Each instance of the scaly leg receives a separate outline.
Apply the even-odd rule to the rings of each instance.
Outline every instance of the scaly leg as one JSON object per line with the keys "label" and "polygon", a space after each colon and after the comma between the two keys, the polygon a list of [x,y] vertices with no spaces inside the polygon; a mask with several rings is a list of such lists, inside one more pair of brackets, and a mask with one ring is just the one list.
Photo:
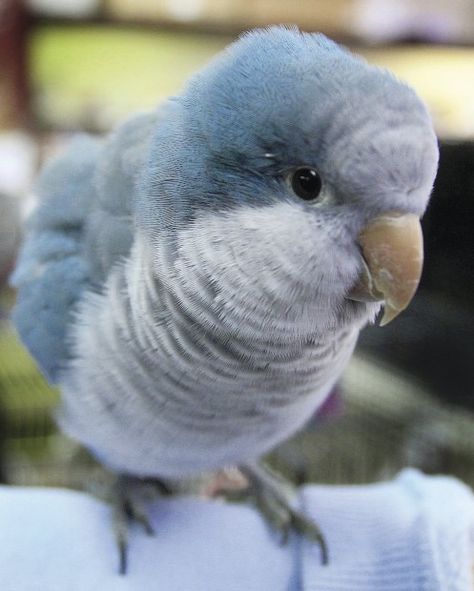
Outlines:
{"label": "scaly leg", "polygon": [[143,479],[127,475],[118,475],[113,490],[113,521],[115,536],[119,553],[119,574],[125,575],[128,567],[128,529],[131,521],[135,521],[141,524],[148,535],[154,535],[154,531],[148,519],[146,505],[156,497],[168,495],[169,491],[163,483],[156,479]]}
{"label": "scaly leg", "polygon": [[271,527],[281,534],[282,543],[286,543],[291,530],[296,531],[308,539],[318,544],[321,550],[321,558],[322,564],[328,564],[328,549],[322,533],[316,524],[303,514],[292,508],[290,502],[294,488],[291,483],[262,464],[253,463],[240,466],[240,470],[249,481],[249,493],[253,498],[257,507]]}

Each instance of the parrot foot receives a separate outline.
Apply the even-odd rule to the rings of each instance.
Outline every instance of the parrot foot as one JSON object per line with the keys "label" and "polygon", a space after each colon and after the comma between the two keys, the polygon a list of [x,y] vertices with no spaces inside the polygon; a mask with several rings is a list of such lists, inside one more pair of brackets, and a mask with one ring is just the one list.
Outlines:
{"label": "parrot foot", "polygon": [[294,488],[292,484],[266,466],[257,463],[240,466],[240,470],[249,482],[248,494],[252,497],[258,509],[271,528],[281,534],[281,544],[287,543],[290,534],[293,530],[319,545],[321,552],[321,561],[324,565],[328,564],[328,551],[326,542],[322,533],[317,525],[302,513],[292,508],[290,504],[291,494]]}
{"label": "parrot foot", "polygon": [[137,522],[143,527],[147,535],[153,536],[155,532],[147,516],[146,505],[158,496],[164,496],[169,494],[167,486],[157,479],[143,479],[127,475],[118,475],[113,490],[113,526],[119,554],[119,575],[125,575],[128,567],[128,531],[131,522]]}

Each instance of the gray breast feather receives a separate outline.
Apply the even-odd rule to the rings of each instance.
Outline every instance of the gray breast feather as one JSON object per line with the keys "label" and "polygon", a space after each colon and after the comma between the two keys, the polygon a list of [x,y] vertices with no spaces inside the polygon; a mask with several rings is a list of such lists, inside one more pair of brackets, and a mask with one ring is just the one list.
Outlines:
{"label": "gray breast feather", "polygon": [[[269,290],[260,297],[260,305],[254,306],[248,297],[241,298],[234,285],[247,281],[254,283],[256,277],[247,275],[252,255],[250,248],[243,252],[245,272],[231,265],[233,244],[231,227],[243,229],[251,212],[244,208],[226,216],[207,214],[179,233],[177,260],[166,257],[165,237],[154,249],[139,230],[129,258],[110,273],[103,294],[83,299],[75,329],[75,358],[62,377],[62,406],[59,420],[63,430],[83,443],[107,465],[115,470],[143,476],[179,477],[201,471],[239,463],[263,454],[299,428],[322,402],[351,355],[359,326],[342,327],[318,336],[312,323],[295,309],[280,315],[280,303]],[[280,273],[274,288],[276,293],[285,294],[294,283],[291,273]],[[216,279],[215,289],[200,290],[204,272]],[[266,212],[267,224],[272,225],[283,214],[280,207]],[[233,308],[223,312],[220,295]]]}

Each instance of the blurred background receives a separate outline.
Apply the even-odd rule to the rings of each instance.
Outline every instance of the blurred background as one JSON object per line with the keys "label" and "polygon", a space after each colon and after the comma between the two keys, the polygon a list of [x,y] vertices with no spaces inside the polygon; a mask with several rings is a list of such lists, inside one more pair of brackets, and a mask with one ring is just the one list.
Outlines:
{"label": "blurred background", "polygon": [[369,327],[363,334],[351,365],[325,406],[302,433],[273,453],[269,460],[299,482],[360,483],[391,477],[404,466],[417,466],[428,472],[456,474],[474,487],[474,294],[474,0],[184,0],[0,0],[0,480],[11,484],[85,487],[87,480],[101,472],[89,457],[57,432],[52,418],[59,392],[48,387],[12,331],[7,315],[15,298],[6,281],[21,239],[21,221],[27,214],[35,174],[43,161],[62,148],[77,130],[103,134],[132,112],[152,108],[167,96],[178,91],[187,77],[245,29],[275,23],[295,23],[307,31],[321,31],[352,48],[374,63],[386,66],[415,87],[430,107],[441,147],[440,168],[431,205],[423,221],[426,241],[426,264],[419,292],[409,309],[387,328]]}

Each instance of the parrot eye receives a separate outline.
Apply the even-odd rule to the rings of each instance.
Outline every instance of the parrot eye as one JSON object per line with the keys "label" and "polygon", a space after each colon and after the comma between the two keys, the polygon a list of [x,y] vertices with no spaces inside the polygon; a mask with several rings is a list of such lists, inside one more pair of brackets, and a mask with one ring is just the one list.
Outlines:
{"label": "parrot eye", "polygon": [[316,199],[320,194],[322,187],[322,179],[317,171],[308,167],[302,167],[295,170],[290,177],[291,186],[295,194],[302,199],[306,201],[310,201]]}

